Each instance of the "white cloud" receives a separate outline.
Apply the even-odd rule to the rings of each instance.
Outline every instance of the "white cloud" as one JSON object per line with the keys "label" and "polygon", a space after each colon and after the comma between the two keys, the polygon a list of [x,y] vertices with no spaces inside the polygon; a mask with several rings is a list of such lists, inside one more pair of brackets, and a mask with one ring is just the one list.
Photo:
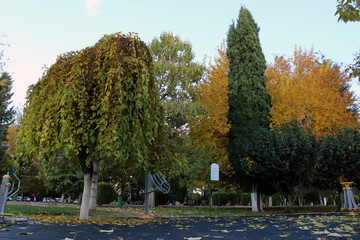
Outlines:
{"label": "white cloud", "polygon": [[98,6],[101,0],[86,0],[86,3],[87,13],[89,16],[93,16],[99,13],[99,11]]}

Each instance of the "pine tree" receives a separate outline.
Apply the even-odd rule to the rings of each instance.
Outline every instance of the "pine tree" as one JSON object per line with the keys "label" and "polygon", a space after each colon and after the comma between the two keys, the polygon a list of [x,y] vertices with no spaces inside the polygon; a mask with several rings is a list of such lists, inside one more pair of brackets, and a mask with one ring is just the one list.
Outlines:
{"label": "pine tree", "polygon": [[11,102],[10,100],[13,94],[11,92],[12,81],[11,77],[7,72],[3,72],[0,76],[0,144],[0,169],[1,173],[5,173],[9,165],[10,157],[6,154],[7,146],[3,144],[6,140],[6,136],[7,134],[8,128],[11,123],[14,112],[13,108],[8,108]]}
{"label": "pine tree", "polygon": [[233,23],[230,27],[227,38],[227,54],[229,61],[229,112],[228,117],[231,124],[231,128],[229,134],[229,143],[228,147],[229,159],[238,173],[241,172],[239,161],[246,156],[244,156],[246,144],[251,138],[252,134],[258,129],[262,127],[266,129],[269,125],[270,96],[267,94],[265,73],[266,65],[265,59],[262,51],[258,35],[259,29],[251,14],[246,8],[242,7],[239,14],[237,24]]}

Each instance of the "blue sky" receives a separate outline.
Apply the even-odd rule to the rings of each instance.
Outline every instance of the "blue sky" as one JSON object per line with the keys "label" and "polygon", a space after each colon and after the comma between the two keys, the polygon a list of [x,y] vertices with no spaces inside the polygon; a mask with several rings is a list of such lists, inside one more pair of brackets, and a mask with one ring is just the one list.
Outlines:
{"label": "blue sky", "polygon": [[6,34],[7,38],[0,38],[0,41],[9,43],[10,47],[4,48],[5,54],[9,59],[6,69],[12,76],[14,80],[13,89],[14,93],[13,102],[14,106],[22,106],[25,102],[26,91],[29,85],[35,83],[42,74],[44,65],[49,66],[55,62],[57,56],[68,51],[78,50],[96,43],[103,35],[118,32],[136,32],[145,43],[149,43],[154,37],[158,37],[163,31],[170,31],[191,42],[198,62],[202,62],[205,55],[212,57],[216,55],[216,48],[226,36],[230,24],[237,19],[240,8],[244,6],[249,9],[260,28],[260,40],[267,62],[272,62],[275,55],[282,55],[291,56],[296,45],[308,49],[313,48],[335,62],[347,64],[351,63],[354,58],[353,54],[360,49],[360,23],[348,23],[338,22],[335,14],[337,1],[333,0],[216,0],[184,0],[180,1],[170,0],[42,0],[0,0],[0,34]]}

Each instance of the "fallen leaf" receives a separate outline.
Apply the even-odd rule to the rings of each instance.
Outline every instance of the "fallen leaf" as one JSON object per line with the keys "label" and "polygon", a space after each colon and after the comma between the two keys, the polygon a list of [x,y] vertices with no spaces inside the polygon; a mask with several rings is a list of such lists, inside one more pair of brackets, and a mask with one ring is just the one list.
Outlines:
{"label": "fallen leaf", "polygon": [[328,237],[342,237],[342,235],[338,233],[331,233],[326,236]]}
{"label": "fallen leaf", "polygon": [[31,235],[34,233],[32,232],[20,232],[19,235]]}
{"label": "fallen leaf", "polygon": [[324,225],[325,224],[320,223],[315,223],[315,226],[321,228],[327,227]]}
{"label": "fallen leaf", "polygon": [[279,237],[289,237],[291,235],[289,234],[280,234]]}
{"label": "fallen leaf", "polygon": [[330,232],[326,230],[324,231],[312,231],[311,234],[317,235],[330,234]]}
{"label": "fallen leaf", "polygon": [[186,240],[200,240],[203,238],[201,237],[187,237],[189,238],[185,237],[183,238]]}
{"label": "fallen leaf", "polygon": [[114,229],[110,230],[103,230],[99,229],[99,232],[102,233],[113,233]]}
{"label": "fallen leaf", "polygon": [[12,230],[8,229],[2,229],[1,231],[3,232],[10,231]]}

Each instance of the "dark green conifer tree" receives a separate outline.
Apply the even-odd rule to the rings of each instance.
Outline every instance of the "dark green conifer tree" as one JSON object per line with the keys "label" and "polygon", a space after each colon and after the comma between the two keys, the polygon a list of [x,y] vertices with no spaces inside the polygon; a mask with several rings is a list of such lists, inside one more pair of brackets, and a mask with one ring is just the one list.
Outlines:
{"label": "dark green conifer tree", "polygon": [[8,167],[12,167],[9,161],[12,159],[6,154],[7,147],[4,143],[6,140],[7,131],[10,124],[11,124],[14,113],[15,112],[12,107],[9,107],[11,98],[13,94],[11,93],[12,81],[11,76],[7,72],[3,72],[0,76],[0,174],[6,173]]}
{"label": "dark green conifer tree", "polygon": [[229,134],[229,143],[228,147],[229,159],[238,175],[243,175],[240,165],[240,161],[246,157],[246,145],[250,140],[254,132],[261,128],[268,128],[269,122],[270,97],[267,92],[265,74],[266,64],[259,40],[259,28],[255,22],[251,14],[246,8],[242,7],[240,11],[238,21],[230,26],[227,38],[227,54],[229,62],[229,105],[230,107],[228,117],[231,124],[231,128]]}

